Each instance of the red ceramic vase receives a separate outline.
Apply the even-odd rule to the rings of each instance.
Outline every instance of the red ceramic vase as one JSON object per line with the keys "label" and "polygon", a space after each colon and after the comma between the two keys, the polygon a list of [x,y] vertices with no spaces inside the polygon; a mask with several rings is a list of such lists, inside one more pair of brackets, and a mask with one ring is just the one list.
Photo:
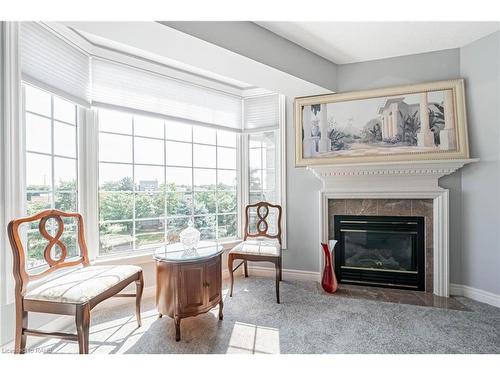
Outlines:
{"label": "red ceramic vase", "polygon": [[325,291],[329,293],[335,293],[338,287],[337,281],[333,267],[333,252],[336,241],[334,243],[333,240],[332,249],[330,250],[327,244],[323,243],[321,244],[323,249],[324,255],[325,263],[322,280],[322,286]]}

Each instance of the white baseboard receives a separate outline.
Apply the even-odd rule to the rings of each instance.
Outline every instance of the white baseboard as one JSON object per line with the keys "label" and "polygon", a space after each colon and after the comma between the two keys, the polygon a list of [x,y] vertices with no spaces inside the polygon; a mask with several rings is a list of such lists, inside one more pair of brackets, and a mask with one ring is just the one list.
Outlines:
{"label": "white baseboard", "polygon": [[[287,278],[297,280],[315,281],[320,282],[320,274],[317,272],[299,270],[287,269],[283,269],[282,273],[285,280]],[[249,275],[266,276],[271,277],[275,277],[275,271],[274,267],[265,267],[249,265],[248,269],[249,271]]]}
{"label": "white baseboard", "polygon": [[485,303],[496,307],[500,307],[500,295],[499,295],[479,289],[464,285],[456,284],[450,284],[450,295],[462,296],[473,299],[477,301]]}

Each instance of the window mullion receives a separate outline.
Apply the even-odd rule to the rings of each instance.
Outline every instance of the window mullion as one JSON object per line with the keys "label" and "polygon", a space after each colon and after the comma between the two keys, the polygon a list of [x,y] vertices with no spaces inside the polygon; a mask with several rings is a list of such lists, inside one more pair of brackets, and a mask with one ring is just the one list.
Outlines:
{"label": "window mullion", "polygon": [[51,120],[50,118],[51,124],[51,187],[52,195],[51,208],[55,208],[55,197],[56,193],[55,190],[55,160],[54,153],[55,155],[54,134],[54,97],[55,96],[51,95],[51,111],[50,109],[51,116]]}
{"label": "window mullion", "polygon": [[135,176],[135,138],[134,119],[133,115],[131,119],[132,123],[132,250],[135,251],[136,249],[136,199]]}

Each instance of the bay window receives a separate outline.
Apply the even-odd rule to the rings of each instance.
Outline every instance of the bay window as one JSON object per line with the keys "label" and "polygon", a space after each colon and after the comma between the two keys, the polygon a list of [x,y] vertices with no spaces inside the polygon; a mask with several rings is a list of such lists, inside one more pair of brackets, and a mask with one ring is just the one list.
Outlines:
{"label": "bay window", "polygon": [[179,241],[179,232],[186,227],[190,221],[200,230],[202,239],[224,240],[237,238],[237,180],[237,137],[236,133],[152,117],[146,117],[124,112],[98,109],[99,137],[99,220],[100,254],[147,249],[166,243]]}
{"label": "bay window", "polygon": [[[23,84],[24,126],[20,139],[24,139],[22,151],[25,163],[25,212],[30,215],[48,208],[82,212],[87,225],[86,232],[91,259],[104,255],[117,255],[154,249],[165,244],[179,241],[179,233],[191,222],[200,231],[202,240],[231,241],[241,239],[245,204],[261,201],[284,205],[282,163],[284,142],[283,101],[278,94],[263,90],[252,90],[252,95],[233,87],[222,88],[223,83],[203,85],[163,74],[157,66],[127,57],[127,63],[92,54],[55,34],[43,23],[21,23],[20,55]],[[34,266],[43,260],[43,249],[46,241],[37,234],[37,228],[27,228],[29,264]],[[66,238],[62,238],[71,256],[76,254],[76,226],[65,221]],[[53,235],[56,229],[55,223],[49,223]]]}

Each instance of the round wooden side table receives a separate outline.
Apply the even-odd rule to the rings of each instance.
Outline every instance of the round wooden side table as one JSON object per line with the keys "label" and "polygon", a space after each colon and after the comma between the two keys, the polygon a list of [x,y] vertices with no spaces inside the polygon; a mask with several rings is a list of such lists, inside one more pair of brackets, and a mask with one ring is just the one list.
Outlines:
{"label": "round wooden side table", "polygon": [[207,312],[219,304],[219,319],[223,320],[222,279],[221,259],[224,247],[215,242],[201,241],[195,250],[185,250],[181,243],[170,244],[157,249],[154,255],[156,262],[156,303],[160,319],[164,314],[174,319],[176,334],[176,341],[181,340],[180,327],[181,319],[198,315]]}

